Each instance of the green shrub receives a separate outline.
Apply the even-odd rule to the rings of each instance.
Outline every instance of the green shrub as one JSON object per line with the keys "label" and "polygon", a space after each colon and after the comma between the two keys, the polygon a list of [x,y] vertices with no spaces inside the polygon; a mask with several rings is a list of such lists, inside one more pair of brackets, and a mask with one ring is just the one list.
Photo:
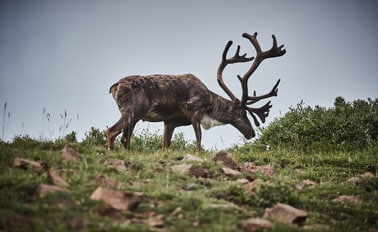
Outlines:
{"label": "green shrub", "polygon": [[92,127],[91,127],[90,131],[89,131],[85,133],[85,137],[82,142],[83,145],[93,145],[102,146],[106,146],[107,140],[106,136],[106,132],[104,131],[105,130],[101,131],[99,129]]}
{"label": "green shrub", "polygon": [[339,149],[348,151],[365,149],[373,145],[377,145],[378,125],[378,99],[373,100],[369,98],[367,101],[361,100],[356,100],[350,103],[346,102],[341,96],[335,99],[334,107],[328,108],[316,106],[313,108],[309,106],[305,107],[303,102],[299,103],[296,108],[290,108],[290,110],[285,116],[274,121],[266,128],[262,130],[262,136],[257,140],[255,144],[263,148],[267,146],[272,147],[283,147],[297,149],[304,151],[313,150],[330,150]]}

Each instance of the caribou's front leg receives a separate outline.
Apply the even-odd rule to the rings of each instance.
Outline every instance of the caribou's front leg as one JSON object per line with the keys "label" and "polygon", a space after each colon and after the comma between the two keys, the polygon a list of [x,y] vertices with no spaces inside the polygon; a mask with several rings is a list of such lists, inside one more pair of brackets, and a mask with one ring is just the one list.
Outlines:
{"label": "caribou's front leg", "polygon": [[196,140],[196,149],[197,151],[201,151],[201,141],[202,135],[200,123],[201,116],[200,112],[197,112],[193,114],[192,119],[192,124],[195,132]]}
{"label": "caribou's front leg", "polygon": [[164,125],[164,130],[163,143],[163,147],[164,149],[168,149],[170,145],[172,137],[174,130],[177,126],[176,124],[165,122]]}

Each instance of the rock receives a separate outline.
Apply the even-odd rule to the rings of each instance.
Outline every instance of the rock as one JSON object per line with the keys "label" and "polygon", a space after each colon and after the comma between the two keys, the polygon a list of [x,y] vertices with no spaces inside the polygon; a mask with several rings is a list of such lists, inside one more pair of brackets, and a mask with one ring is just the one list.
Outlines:
{"label": "rock", "polygon": [[240,179],[239,179],[234,182],[245,185],[246,184],[250,182],[248,179],[244,178]]}
{"label": "rock", "polygon": [[375,177],[373,173],[369,172],[366,172],[364,173],[359,176],[352,177],[347,180],[347,182],[348,182],[354,185],[359,185],[365,181],[366,179],[373,178]]}
{"label": "rock", "polygon": [[96,177],[92,179],[92,183],[93,183],[101,186],[114,188],[118,188],[122,185],[121,184],[105,176],[101,175],[101,176]]}
{"label": "rock", "polygon": [[73,230],[77,230],[82,229],[85,227],[85,222],[84,217],[80,215],[77,215],[73,217],[68,223],[68,228]]}
{"label": "rock", "polygon": [[183,208],[182,210],[182,207],[178,206],[180,207],[177,207],[172,213],[171,211],[171,215],[176,215],[182,212]]}
{"label": "rock", "polygon": [[221,170],[225,175],[232,177],[242,174],[242,173],[236,170],[234,170],[230,168],[226,167],[222,167]]}
{"label": "rock", "polygon": [[262,167],[263,172],[264,176],[270,177],[274,175],[275,173],[275,168],[273,166],[269,165],[266,165]]}
{"label": "rock", "polygon": [[257,179],[251,182],[244,184],[243,189],[245,192],[249,192],[253,191],[254,193],[258,193],[260,189],[262,184],[264,183],[262,179],[258,178]]}
{"label": "rock", "polygon": [[272,208],[266,209],[265,213],[263,217],[266,218],[271,218],[282,222],[289,223],[300,223],[304,221],[308,216],[307,212],[306,212],[302,210],[298,209],[286,204],[279,203],[275,205]]}
{"label": "rock", "polygon": [[44,162],[38,161],[29,160],[18,157],[15,157],[13,164],[14,166],[22,169],[26,169],[30,168],[34,171],[40,174],[41,174],[45,171],[47,166]]}
{"label": "rock", "polygon": [[209,208],[224,209],[230,208],[231,210],[231,208],[240,210],[239,206],[236,205],[232,203],[229,203],[225,204],[206,204],[205,203],[204,208],[208,207]]}
{"label": "rock", "polygon": [[370,172],[366,172],[362,174],[359,176],[363,179],[372,178],[376,176],[372,173]]}
{"label": "rock", "polygon": [[123,160],[112,158],[105,158],[107,159],[103,160],[103,164],[108,166],[108,167],[116,169],[117,171],[121,173],[125,173],[127,170],[125,162]]}
{"label": "rock", "polygon": [[62,160],[65,162],[76,161],[80,161],[81,159],[81,155],[73,148],[68,145],[64,145],[66,146],[62,149],[61,154]]}
{"label": "rock", "polygon": [[174,172],[177,172],[185,175],[198,177],[202,177],[206,178],[208,176],[208,172],[201,167],[196,165],[188,164],[178,164],[180,165],[175,165],[171,167]]}
{"label": "rock", "polygon": [[294,168],[294,174],[303,175],[307,174],[306,173],[306,171],[296,168],[295,170]]}
{"label": "rock", "polygon": [[183,159],[183,161],[193,161],[204,162],[204,160],[196,156],[194,156],[190,154],[186,154]]}
{"label": "rock", "polygon": [[354,185],[358,185],[361,181],[361,178],[359,177],[352,177],[350,178],[346,181]]}
{"label": "rock", "polygon": [[247,220],[241,221],[238,226],[246,232],[254,232],[258,230],[265,229],[271,229],[273,226],[273,224],[269,221],[265,219],[257,218],[252,218]]}
{"label": "rock", "polygon": [[235,161],[231,154],[223,150],[220,150],[222,151],[217,152],[212,160],[218,162],[222,162],[226,167],[236,170],[240,169],[239,168],[238,163]]}
{"label": "rock", "polygon": [[298,184],[296,186],[297,189],[301,191],[309,187],[315,186],[316,184],[315,182],[308,179],[306,179],[304,180]]}
{"label": "rock", "polygon": [[64,188],[69,186],[69,184],[61,177],[57,174],[56,170],[52,169],[51,168],[48,172],[48,178],[51,183],[57,186],[63,187]]}
{"label": "rock", "polygon": [[101,187],[98,187],[92,194],[89,199],[96,200],[101,200],[108,204],[115,209],[119,210],[124,211],[134,210],[139,204],[142,201],[143,197],[143,193],[126,193],[119,191]]}
{"label": "rock", "polygon": [[150,211],[149,216],[147,220],[147,223],[146,223],[149,227],[154,228],[160,228],[164,227],[164,215],[157,215],[153,212],[151,212]]}
{"label": "rock", "polygon": [[273,166],[269,165],[262,166],[258,166],[255,164],[251,162],[247,162],[243,164],[241,168],[241,171],[245,173],[250,173],[255,174],[259,172],[264,174],[262,175],[269,177],[273,176],[275,172],[275,168]]}
{"label": "rock", "polygon": [[351,195],[342,195],[340,196],[339,196],[333,199],[332,202],[347,203],[355,203],[359,202],[359,196]]}
{"label": "rock", "polygon": [[36,194],[38,197],[43,198],[50,194],[57,193],[69,193],[69,191],[68,190],[61,187],[52,185],[40,184],[37,189]]}

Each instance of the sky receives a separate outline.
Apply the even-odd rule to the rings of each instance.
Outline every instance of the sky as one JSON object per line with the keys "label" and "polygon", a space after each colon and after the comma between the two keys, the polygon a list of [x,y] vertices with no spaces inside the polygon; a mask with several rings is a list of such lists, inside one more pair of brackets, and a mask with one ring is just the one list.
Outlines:
{"label": "sky", "polygon": [[[272,34],[276,35],[278,44],[284,44],[287,52],[284,56],[264,61],[249,80],[249,89],[261,94],[268,93],[277,80],[281,79],[278,96],[271,99],[273,106],[265,126],[275,119],[282,116],[301,101],[310,106],[332,107],[336,97],[341,96],[348,101],[378,97],[378,42],[378,3],[374,0],[279,0],[237,0],[199,1],[162,0],[158,1],[138,0],[133,1],[101,0],[0,0],[0,90],[1,140],[9,140],[18,135],[29,135],[36,138],[54,139],[75,130],[80,141],[91,127],[103,129],[114,124],[120,116],[117,106],[108,91],[110,86],[121,78],[129,75],[166,74],[192,73],[204,82],[209,89],[222,96],[227,97],[216,82],[216,73],[224,47],[228,40],[233,40],[234,44],[230,51],[231,56],[239,43],[242,52],[254,57],[255,51],[249,42],[240,35],[245,32],[251,33],[258,32],[258,39],[264,51],[272,46]],[[229,125],[212,128],[207,131],[203,130],[203,144],[205,148],[220,149],[243,143],[242,134]],[[249,66],[233,65],[225,69],[224,80],[237,96],[241,97],[240,84],[235,76],[244,74]],[[162,135],[163,123],[138,122],[135,132],[142,133],[146,130]],[[191,126],[176,129],[175,133],[182,132],[187,140],[194,140],[194,131]]]}

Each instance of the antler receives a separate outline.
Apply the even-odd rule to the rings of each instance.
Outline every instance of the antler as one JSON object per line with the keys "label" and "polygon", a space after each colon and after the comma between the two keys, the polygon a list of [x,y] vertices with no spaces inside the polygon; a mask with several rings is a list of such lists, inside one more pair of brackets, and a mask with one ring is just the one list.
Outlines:
{"label": "antler", "polygon": [[226,85],[223,80],[223,72],[225,67],[230,64],[237,63],[242,63],[251,61],[255,58],[254,57],[250,57],[250,58],[246,57],[247,54],[240,55],[240,45],[238,45],[237,49],[234,56],[231,58],[227,59],[227,54],[233,42],[230,39],[226,45],[222,55],[222,60],[218,68],[217,74],[217,78],[218,82],[222,89],[223,89],[233,102],[238,103],[241,101],[237,98],[235,96],[232,92]]}
{"label": "antler", "polygon": [[[277,47],[277,41],[275,35],[272,35],[273,41],[273,45],[271,49],[263,52],[258,42],[257,37],[256,31],[253,36],[244,32],[242,36],[250,41],[254,47],[256,51],[256,56],[253,63],[249,69],[242,78],[239,75],[238,77],[242,85],[242,93],[241,105],[243,106],[251,104],[256,102],[262,99],[273,96],[277,96],[277,92],[276,90],[278,85],[280,81],[278,81],[272,90],[270,94],[257,97],[258,96],[248,96],[248,80],[252,74],[253,74],[264,59],[282,56],[287,52],[283,49],[284,45]],[[248,100],[252,100],[252,103],[247,103]]]}
{"label": "antler", "polygon": [[[247,106],[255,103],[259,101],[273,96],[277,96],[278,90],[278,86],[281,80],[278,80],[269,93],[263,95],[257,96],[255,90],[253,96],[248,96],[248,80],[252,74],[253,74],[264,59],[282,56],[287,52],[283,49],[284,45],[277,46],[277,41],[275,35],[272,35],[273,43],[272,48],[266,51],[262,51],[262,50],[257,39],[257,32],[252,35],[243,32],[242,36],[247,39],[251,42],[256,51],[256,56],[248,58],[245,53],[242,57],[239,53],[240,53],[240,46],[238,46],[235,55],[231,58],[227,60],[227,55],[228,51],[232,44],[232,41],[229,41],[226,45],[225,49],[222,56],[222,61],[218,69],[218,82],[222,88],[235,103],[240,103],[241,107],[246,109],[252,116],[256,125],[259,126],[259,122],[254,114],[258,116],[262,122],[265,122],[265,118],[268,116],[270,108],[271,108],[270,101],[263,106],[259,108],[253,108]],[[237,63],[242,63],[246,62],[254,60],[252,64],[245,74],[242,77],[238,75],[238,78],[241,83],[242,91],[242,96],[241,100],[237,99],[231,91],[225,84],[223,80],[222,75],[224,69],[228,64]]]}

